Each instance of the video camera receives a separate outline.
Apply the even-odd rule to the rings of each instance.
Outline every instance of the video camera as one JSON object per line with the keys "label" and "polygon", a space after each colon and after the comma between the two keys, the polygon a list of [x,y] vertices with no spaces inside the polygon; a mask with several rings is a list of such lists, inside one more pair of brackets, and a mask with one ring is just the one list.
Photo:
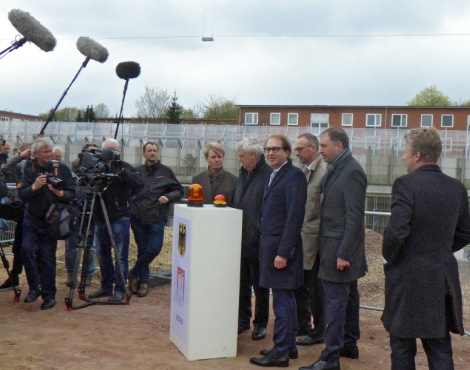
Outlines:
{"label": "video camera", "polygon": [[78,184],[81,185],[88,184],[93,185],[102,183],[104,179],[107,183],[117,178],[119,173],[123,171],[123,162],[121,161],[119,152],[112,149],[98,150],[100,149],[91,149],[85,150],[80,154],[80,160],[75,172],[79,179]]}

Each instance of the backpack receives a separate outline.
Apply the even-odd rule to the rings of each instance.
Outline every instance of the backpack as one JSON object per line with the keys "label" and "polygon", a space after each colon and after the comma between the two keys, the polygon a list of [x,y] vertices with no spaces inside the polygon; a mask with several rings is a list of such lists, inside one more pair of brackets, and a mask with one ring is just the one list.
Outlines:
{"label": "backpack", "polygon": [[71,236],[78,229],[79,217],[79,209],[73,205],[65,203],[54,203],[50,205],[50,206],[46,214],[46,220],[48,224],[48,228],[50,236],[54,239],[59,240],[64,240]]}

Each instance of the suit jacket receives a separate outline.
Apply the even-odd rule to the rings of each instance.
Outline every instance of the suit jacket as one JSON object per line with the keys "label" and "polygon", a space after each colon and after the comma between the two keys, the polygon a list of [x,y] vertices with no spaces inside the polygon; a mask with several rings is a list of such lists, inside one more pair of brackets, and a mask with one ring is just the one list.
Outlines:
{"label": "suit jacket", "polygon": [[[300,234],[304,218],[307,192],[307,183],[303,171],[288,162],[279,169],[270,186],[266,183],[264,194],[264,202],[260,218],[260,286],[268,288],[285,289],[294,289],[300,287],[303,283],[303,256],[301,234]],[[288,259],[286,268],[278,269],[274,267],[274,260],[277,255]]]}
{"label": "suit jacket", "polygon": [[[342,161],[327,180],[323,191],[321,213],[319,259],[320,257],[319,277],[325,280],[338,283],[354,281],[366,274],[367,264],[365,256],[365,203],[367,182],[363,167],[350,155]],[[342,258],[352,264],[342,271],[337,270],[337,258]]]}
{"label": "suit jacket", "polygon": [[192,180],[192,184],[196,183],[202,186],[203,190],[204,198],[204,204],[213,204],[215,195],[221,194],[225,196],[227,204],[227,207],[231,205],[237,180],[237,176],[223,169],[216,175],[214,176],[210,170],[208,169],[197,174],[193,176]]}
{"label": "suit jacket", "polygon": [[318,157],[312,166],[307,178],[307,199],[305,207],[305,215],[301,233],[303,248],[304,270],[311,270],[318,254],[319,246],[320,217],[321,205],[321,195],[319,187],[326,170],[326,165],[320,157]]}
{"label": "suit jacket", "polygon": [[457,262],[453,254],[470,242],[470,219],[467,192],[462,183],[442,173],[438,165],[428,165],[420,168],[414,172],[396,179],[392,188],[392,197],[391,216],[384,234],[383,245],[383,256],[389,262],[385,266],[385,306],[382,320],[386,330],[394,336],[414,338],[433,338],[444,337],[449,329],[455,333],[464,334],[462,319],[462,301]]}
{"label": "suit jacket", "polygon": [[242,238],[241,256],[248,257],[259,259],[259,242],[260,236],[258,223],[260,218],[261,210],[263,202],[264,189],[269,180],[272,169],[266,162],[263,155],[250,173],[241,166],[232,206],[243,211]]}

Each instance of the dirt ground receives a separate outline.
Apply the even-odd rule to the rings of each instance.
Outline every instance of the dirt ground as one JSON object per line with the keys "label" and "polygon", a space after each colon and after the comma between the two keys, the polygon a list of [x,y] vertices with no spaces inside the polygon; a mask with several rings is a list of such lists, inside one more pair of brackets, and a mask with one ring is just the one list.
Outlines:
{"label": "dirt ground", "polygon": [[[251,340],[251,331],[245,332],[238,337],[238,357],[193,361],[189,363],[169,339],[170,296],[170,284],[151,288],[148,297],[140,298],[133,296],[129,305],[110,306],[106,305],[95,305],[67,312],[64,300],[70,290],[64,286],[66,275],[60,267],[57,279],[57,305],[52,310],[40,311],[41,299],[33,303],[13,302],[13,291],[0,292],[0,369],[169,369],[225,369],[229,370],[258,368],[248,362],[250,357],[257,356],[260,349],[272,347],[273,319],[272,313],[265,340],[255,342]],[[390,351],[387,334],[380,321],[381,312],[362,308],[360,322],[361,327],[360,354],[359,360],[341,359],[342,370],[377,370],[390,368]],[[470,369],[470,338],[452,335],[455,367],[461,370]],[[311,364],[319,357],[323,344],[311,347],[299,347],[299,359],[290,361],[290,369]],[[374,306],[379,298],[377,292],[384,287],[375,279],[369,283],[363,279],[361,290],[362,298],[372,297],[368,304]],[[417,361],[417,369],[427,369],[427,362],[423,351],[420,346]],[[28,290],[25,277],[21,276],[22,299],[26,296]],[[379,237],[369,233],[368,238],[376,238],[368,242],[368,247],[377,250],[376,241]],[[100,286],[96,278],[91,287],[87,287],[88,294]],[[368,255],[372,262],[379,259],[375,252]],[[0,269],[0,281],[6,277],[5,270]],[[75,305],[81,302],[76,294],[74,300]],[[219,298],[214,295],[214,301],[207,304],[216,304]]]}

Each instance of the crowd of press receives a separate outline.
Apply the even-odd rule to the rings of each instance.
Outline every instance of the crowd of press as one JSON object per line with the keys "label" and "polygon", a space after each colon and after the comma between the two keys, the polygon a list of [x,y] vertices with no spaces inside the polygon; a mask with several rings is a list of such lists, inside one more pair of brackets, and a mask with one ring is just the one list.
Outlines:
{"label": "crowd of press", "polygon": [[[243,210],[240,276],[238,334],[248,331],[253,323],[252,340],[263,340],[266,336],[270,310],[270,291],[274,316],[273,345],[249,360],[252,364],[264,367],[289,367],[289,360],[298,358],[298,346],[323,345],[321,355],[314,363],[299,369],[340,369],[340,358],[358,359],[360,354],[358,344],[360,337],[358,280],[367,273],[364,220],[367,182],[364,170],[352,155],[347,134],[343,129],[331,127],[317,137],[308,132],[298,136],[293,147],[285,135],[272,135],[264,144],[248,137],[237,144],[240,166],[239,177],[223,169],[224,149],[219,143],[208,144],[203,150],[209,168],[195,175],[191,181],[203,187],[205,203],[211,204],[216,195],[224,195],[228,206]],[[16,221],[13,249],[13,265],[0,291],[14,289],[20,285],[19,278],[24,266],[29,290],[23,302],[31,303],[42,297],[41,310],[52,309],[56,304],[56,255],[58,239],[65,239],[66,285],[73,289],[77,283],[77,248],[83,245],[83,227],[75,220],[73,227],[68,224],[63,236],[60,221],[50,219],[54,210],[70,204],[93,217],[90,243],[86,247],[81,283],[89,287],[93,278],[96,256],[101,270],[101,284],[98,290],[88,295],[87,299],[96,300],[106,297],[109,304],[121,304],[133,294],[143,298],[149,293],[150,263],[160,254],[170,204],[183,198],[183,188],[170,168],[160,163],[158,146],[150,141],[142,147],[145,164],[134,167],[120,159],[119,141],[107,139],[100,146],[88,143],[70,167],[63,159],[63,150],[47,138],[39,137],[32,143],[21,143],[13,155],[9,155],[10,143],[2,141],[0,152],[0,198],[5,199],[0,206],[0,217]],[[454,369],[450,332],[463,334],[462,302],[457,263],[453,254],[470,242],[470,216],[466,189],[459,181],[443,174],[437,163],[442,149],[442,143],[435,128],[418,128],[407,132],[403,158],[408,174],[396,179],[393,185],[391,215],[383,240],[385,282],[385,307],[382,317],[383,325],[390,335],[392,370],[415,369],[416,339],[421,339],[431,369]],[[128,258],[131,228],[137,245],[137,260],[130,270]],[[84,208],[90,196],[99,195],[99,200],[91,211]],[[294,167],[291,160],[292,153],[297,156],[303,168]],[[17,184],[15,192],[8,188],[9,183]]]}

